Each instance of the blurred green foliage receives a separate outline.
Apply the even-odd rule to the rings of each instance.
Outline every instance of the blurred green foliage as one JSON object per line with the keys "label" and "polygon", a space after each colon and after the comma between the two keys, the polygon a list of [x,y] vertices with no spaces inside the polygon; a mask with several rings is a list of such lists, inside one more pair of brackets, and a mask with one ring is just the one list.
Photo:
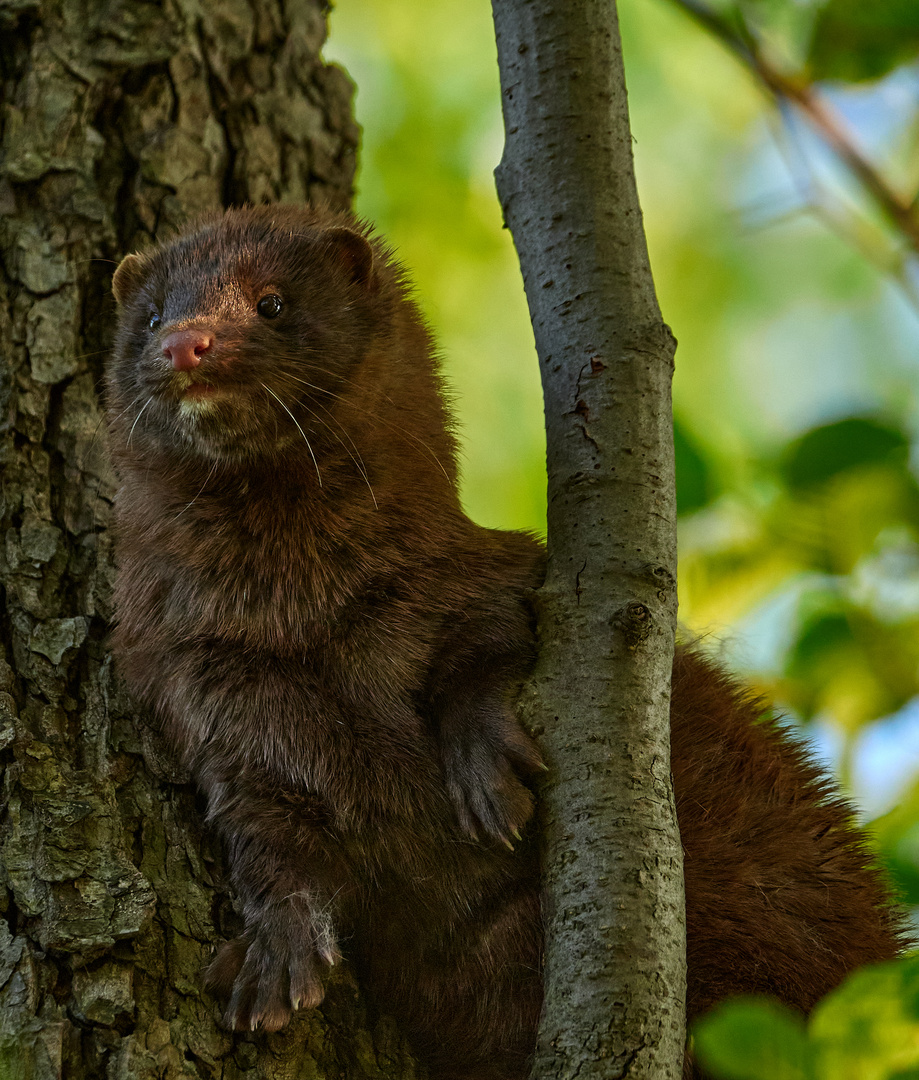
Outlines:
{"label": "blurred green foliage", "polygon": [[[919,714],[919,493],[915,472],[919,414],[919,277],[914,250],[801,117],[779,111],[748,70],[673,0],[619,0],[640,195],[660,304],[679,341],[674,391],[679,498],[681,618],[693,634],[727,636],[727,659],[834,747],[844,782],[858,779],[860,750],[869,734],[884,735],[888,716]],[[364,128],[357,207],[391,239],[417,283],[419,302],[438,335],[463,437],[463,498],[472,516],[486,525],[544,531],[544,450],[538,369],[513,245],[502,223],[491,174],[503,146],[499,88],[489,5],[455,0],[337,0],[326,55],[341,62],[357,83],[356,113]],[[817,88],[857,147],[908,203],[919,189],[919,5],[913,0],[712,0],[711,8],[789,77]],[[907,788],[903,809],[879,821],[878,843],[911,901],[919,905],[919,795]],[[874,789],[857,792],[880,806],[890,805],[897,788],[875,777]],[[885,751],[892,763],[905,756],[890,736]]]}
{"label": "blurred green foliage", "polygon": [[489,5],[450,0],[428,3],[405,0],[341,0],[333,11],[327,57],[339,59],[357,85],[356,113],[363,128],[357,207],[392,240],[418,286],[418,301],[437,333],[461,423],[464,500],[473,517],[485,524],[545,531],[544,439],[539,378],[515,254],[508,232],[504,232],[491,174],[500,154],[503,136],[494,40]]}
{"label": "blurred green foliage", "polygon": [[819,8],[810,41],[808,65],[813,78],[858,80],[879,78],[901,64],[914,62],[919,48],[919,6],[912,0],[885,0],[868,3],[863,0],[831,0]]}
{"label": "blurred green foliage", "polygon": [[898,803],[886,814],[872,822],[872,831],[879,850],[883,852],[897,892],[906,903],[914,907],[919,906],[919,860],[916,855],[919,850],[919,781],[914,781],[902,795]]}
{"label": "blurred green foliage", "polygon": [[752,998],[740,999],[719,1006],[696,1026],[693,1039],[696,1056],[717,1080],[914,1080],[919,1076],[919,955],[862,969],[819,1003],[806,1023],[801,1017],[772,1001]]}

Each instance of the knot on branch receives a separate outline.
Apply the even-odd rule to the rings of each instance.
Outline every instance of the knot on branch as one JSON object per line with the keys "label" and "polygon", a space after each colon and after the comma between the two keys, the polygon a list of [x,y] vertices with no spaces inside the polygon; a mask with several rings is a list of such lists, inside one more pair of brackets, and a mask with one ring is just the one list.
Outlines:
{"label": "knot on branch", "polygon": [[637,601],[632,601],[617,613],[614,620],[625,635],[627,647],[632,651],[643,645],[650,636],[653,625],[653,617],[647,606]]}
{"label": "knot on branch", "polygon": [[672,574],[664,567],[658,566],[653,568],[650,572],[657,588],[657,595],[659,600],[663,603],[667,602],[669,594],[676,587],[676,582]]}

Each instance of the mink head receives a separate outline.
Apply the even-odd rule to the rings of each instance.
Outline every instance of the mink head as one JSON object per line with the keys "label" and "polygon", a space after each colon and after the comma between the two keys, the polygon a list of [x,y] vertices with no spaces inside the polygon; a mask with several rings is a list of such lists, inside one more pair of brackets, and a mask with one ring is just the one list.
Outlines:
{"label": "mink head", "polygon": [[112,288],[119,306],[119,326],[109,376],[110,412],[125,444],[137,452],[156,450],[225,461],[247,461],[289,453],[314,453],[343,389],[356,378],[371,344],[386,334],[392,316],[394,280],[383,251],[368,239],[366,229],[349,217],[299,207],[253,207],[235,210],[145,254],[127,256],[116,271]]}

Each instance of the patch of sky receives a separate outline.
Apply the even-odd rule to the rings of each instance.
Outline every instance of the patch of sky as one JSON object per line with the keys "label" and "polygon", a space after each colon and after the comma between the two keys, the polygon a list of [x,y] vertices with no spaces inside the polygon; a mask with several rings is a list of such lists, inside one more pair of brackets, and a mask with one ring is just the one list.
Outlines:
{"label": "patch of sky", "polygon": [[849,593],[855,602],[868,608],[880,619],[892,622],[914,617],[919,608],[919,547],[912,532],[905,525],[884,530],[878,535],[872,552],[859,561],[852,574]]}
{"label": "patch of sky", "polygon": [[862,150],[872,157],[884,156],[890,151],[914,119],[915,110],[919,107],[919,62],[899,67],[884,78],[855,85],[827,83],[821,88],[835,110],[854,133]]}
{"label": "patch of sky", "polygon": [[[844,732],[831,717],[817,717],[804,728],[790,727],[822,766],[837,774],[845,756],[848,761],[849,792],[863,820],[869,820],[890,810],[919,772],[919,699],[913,699],[897,712],[874,722],[857,734],[848,752]],[[795,624],[803,593],[843,580],[815,574],[801,574],[783,585],[742,619],[721,642],[720,657],[734,669],[776,674],[781,671],[788,642],[794,639]],[[915,543],[900,536],[902,542],[881,545],[876,559],[867,560],[856,576],[855,591],[870,590],[873,601],[887,605],[888,614],[919,603],[919,558]]]}
{"label": "patch of sky", "polygon": [[[851,748],[848,791],[862,820],[869,821],[889,811],[899,800],[919,772],[919,698],[914,698],[894,714],[875,721],[857,735]],[[800,732],[800,736],[817,761],[831,771],[838,771],[846,750],[844,735],[831,719],[817,718]]]}
{"label": "patch of sky", "polygon": [[841,417],[874,410],[884,403],[883,391],[866,366],[857,320],[846,311],[834,310],[821,300],[803,300],[760,327],[757,335],[737,342],[737,359],[734,375],[751,405],[751,414],[763,431],[778,441],[792,437],[816,425]]}
{"label": "patch of sky", "polygon": [[802,573],[786,580],[781,586],[739,620],[722,642],[721,651],[724,660],[730,668],[776,675],[781,670],[789,644],[793,639],[802,595],[817,588],[825,587],[838,579],[812,573]]}
{"label": "patch of sky", "polygon": [[[737,182],[736,192],[743,214],[752,225],[763,225],[826,203],[828,199],[840,201],[849,208],[855,205],[852,195],[854,182],[822,134],[795,108],[786,104],[782,110],[782,124],[760,120],[753,126],[751,151]],[[861,151],[871,159],[883,161],[892,155],[906,132],[914,123],[919,101],[919,64],[901,67],[882,80],[856,86],[826,85],[820,90]]]}

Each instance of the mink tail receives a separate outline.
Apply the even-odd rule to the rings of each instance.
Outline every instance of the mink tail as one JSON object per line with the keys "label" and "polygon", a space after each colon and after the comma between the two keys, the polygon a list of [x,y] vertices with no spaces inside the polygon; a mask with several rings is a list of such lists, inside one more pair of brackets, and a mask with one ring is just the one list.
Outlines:
{"label": "mink tail", "polygon": [[[671,710],[672,766],[678,817],[683,845],[687,911],[687,1015],[690,1023],[718,1002],[738,994],[769,994],[805,1014],[859,965],[893,959],[909,944],[903,913],[895,906],[889,887],[848,804],[794,736],[772,714],[765,702],[695,651],[678,648],[674,666]],[[683,1076],[701,1078],[704,1074],[688,1060]]]}

